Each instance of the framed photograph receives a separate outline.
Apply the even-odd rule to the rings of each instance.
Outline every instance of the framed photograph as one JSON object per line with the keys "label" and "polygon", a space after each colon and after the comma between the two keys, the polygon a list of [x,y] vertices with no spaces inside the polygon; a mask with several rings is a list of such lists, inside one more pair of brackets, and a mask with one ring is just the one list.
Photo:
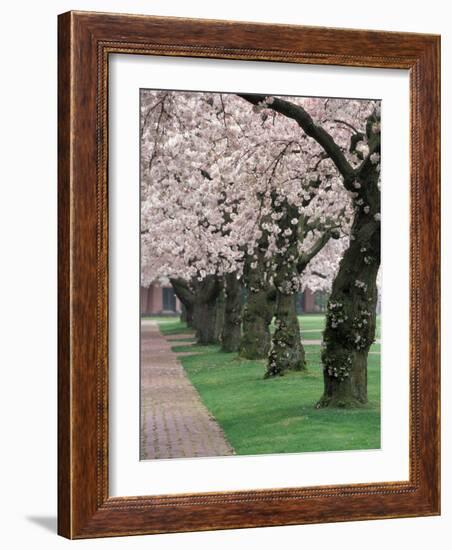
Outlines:
{"label": "framed photograph", "polygon": [[59,533],[67,539],[434,515],[440,514],[440,290],[440,180],[439,145],[440,37],[432,35],[80,12],[59,15],[58,199],[59,215],[58,273]]}

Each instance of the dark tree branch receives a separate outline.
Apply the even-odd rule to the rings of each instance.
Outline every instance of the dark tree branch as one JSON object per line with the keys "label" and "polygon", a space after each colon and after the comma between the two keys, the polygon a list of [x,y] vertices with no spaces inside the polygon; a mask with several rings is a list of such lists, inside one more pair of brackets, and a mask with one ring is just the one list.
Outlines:
{"label": "dark tree branch", "polygon": [[346,126],[350,129],[356,134],[360,134],[362,132],[360,132],[351,124],[346,121],[338,119],[336,119],[332,120],[336,123],[341,124]]}
{"label": "dark tree branch", "polygon": [[173,288],[175,293],[181,302],[186,306],[193,306],[195,302],[195,297],[194,293],[190,289],[188,283],[184,280],[180,278],[170,278],[170,282]]}
{"label": "dark tree branch", "polygon": [[168,94],[164,94],[162,98],[155,103],[154,105],[149,108],[145,116],[143,117],[143,121],[142,126],[140,132],[141,137],[142,137],[150,116],[154,109],[158,106],[164,104],[165,101]]}
{"label": "dark tree branch", "polygon": [[208,275],[201,283],[200,295],[199,298],[204,302],[209,302],[213,300],[217,297],[221,290],[222,286],[222,282],[218,276],[212,275]]}
{"label": "dark tree branch", "polygon": [[[350,181],[354,179],[355,173],[354,169],[349,163],[339,147],[329,133],[320,126],[316,125],[311,117],[304,108],[288,101],[273,96],[273,102],[267,108],[271,109],[283,115],[296,121],[306,134],[317,142],[325,151],[332,160],[343,177],[345,181]],[[261,94],[237,94],[238,96],[254,105],[264,102],[268,96]]]}
{"label": "dark tree branch", "polygon": [[222,281],[218,276],[212,275],[208,275],[206,278],[199,282],[193,281],[192,285],[193,289],[192,289],[187,281],[181,278],[170,278],[170,282],[177,296],[185,306],[206,303],[216,299],[220,292],[222,287]]}
{"label": "dark tree branch", "polygon": [[310,250],[302,254],[297,264],[297,271],[301,274],[312,259],[321,251],[331,238],[335,236],[331,230],[327,230],[322,234],[312,246]]}
{"label": "dark tree branch", "polygon": [[[148,162],[148,169],[150,170],[152,166],[152,164],[156,156],[158,143],[161,136],[159,135],[160,129],[160,125],[162,121],[163,114],[165,111],[164,107],[166,96],[165,96],[162,101],[161,106],[160,114],[159,114],[157,123],[156,132],[156,136],[154,142],[154,147],[150,158]],[[163,133],[164,129],[163,131],[162,129],[162,135]]]}
{"label": "dark tree branch", "polygon": [[323,153],[318,156],[320,157],[317,161],[313,169],[314,172],[317,171],[318,168],[321,163],[322,162],[330,157],[325,153]]}
{"label": "dark tree branch", "polygon": [[201,174],[202,176],[210,181],[213,179],[210,174],[206,170],[202,169],[200,169]]}

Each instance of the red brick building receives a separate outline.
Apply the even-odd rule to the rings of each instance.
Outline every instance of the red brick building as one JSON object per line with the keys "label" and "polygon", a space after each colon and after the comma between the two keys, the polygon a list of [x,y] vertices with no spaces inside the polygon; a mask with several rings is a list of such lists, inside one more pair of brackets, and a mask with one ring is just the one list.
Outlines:
{"label": "red brick building", "polygon": [[177,315],[181,313],[181,304],[178,298],[177,298],[171,285],[159,284],[154,283],[147,287],[141,287],[140,298],[140,307],[142,316],[151,315]]}

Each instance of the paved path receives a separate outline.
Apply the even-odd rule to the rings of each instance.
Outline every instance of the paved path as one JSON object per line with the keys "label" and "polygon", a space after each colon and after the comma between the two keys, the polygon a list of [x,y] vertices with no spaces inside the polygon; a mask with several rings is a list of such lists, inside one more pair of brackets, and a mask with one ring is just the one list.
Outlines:
{"label": "paved path", "polygon": [[188,379],[175,353],[171,351],[171,344],[160,332],[156,323],[152,321],[143,321],[141,327],[141,436],[140,455],[141,459],[159,459],[189,457],[222,456],[233,454],[233,450],[226,440],[222,430],[202,403],[198,393]]}

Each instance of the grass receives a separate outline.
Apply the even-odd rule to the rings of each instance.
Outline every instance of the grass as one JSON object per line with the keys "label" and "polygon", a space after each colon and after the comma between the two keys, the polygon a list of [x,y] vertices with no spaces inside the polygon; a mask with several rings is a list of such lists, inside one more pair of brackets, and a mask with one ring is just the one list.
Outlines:
{"label": "grass", "polygon": [[301,331],[301,336],[303,340],[322,340],[322,332],[311,332]]}
{"label": "grass", "polygon": [[[298,316],[301,331],[303,339],[321,339],[324,327],[325,321],[325,317],[323,314],[319,315],[315,314],[311,314],[307,315],[302,315]],[[379,339],[381,338],[381,320],[380,316],[377,316],[376,338]],[[310,332],[314,330],[317,332]]]}
{"label": "grass", "polygon": [[153,316],[149,316],[142,319],[149,320],[153,320],[157,322],[159,326],[161,333],[167,336],[183,334],[187,334],[187,338],[186,341],[189,341],[188,335],[193,333],[193,330],[189,328],[183,323],[181,323],[178,317],[169,317]]}
{"label": "grass", "polygon": [[[321,314],[298,315],[302,339],[307,340],[321,340],[325,322],[325,316]],[[188,333],[192,331],[181,324],[178,317],[146,316],[144,319],[158,322],[161,332],[166,335]],[[381,338],[381,328],[380,315],[377,318],[377,324],[376,337],[377,339]],[[272,330],[274,326],[272,322]]]}
{"label": "grass", "polygon": [[[369,404],[359,409],[343,410],[316,409],[315,405],[323,390],[323,383],[319,345],[306,346],[308,373],[295,372],[275,379],[264,380],[265,361],[253,361],[240,359],[236,354],[221,353],[219,346],[189,345],[179,340],[172,349],[176,352],[192,351],[193,355],[180,356],[180,360],[190,380],[199,393],[203,402],[221,426],[228,440],[238,454],[243,455],[316,451],[327,451],[380,448],[380,356],[375,354],[369,355],[368,380]],[[185,325],[174,319],[168,320],[159,318],[160,330],[166,335],[183,334],[187,332]],[[323,323],[323,316],[308,315],[301,318],[302,327],[316,329]]]}
{"label": "grass", "polygon": [[[322,335],[325,323],[325,314],[307,314],[307,315],[298,315],[302,340],[322,340]],[[381,335],[381,327],[380,316],[378,316],[377,320],[376,339],[380,339]],[[376,344],[370,348],[374,351],[380,351],[380,344]],[[271,328],[272,333],[274,330],[274,323],[272,323]]]}

